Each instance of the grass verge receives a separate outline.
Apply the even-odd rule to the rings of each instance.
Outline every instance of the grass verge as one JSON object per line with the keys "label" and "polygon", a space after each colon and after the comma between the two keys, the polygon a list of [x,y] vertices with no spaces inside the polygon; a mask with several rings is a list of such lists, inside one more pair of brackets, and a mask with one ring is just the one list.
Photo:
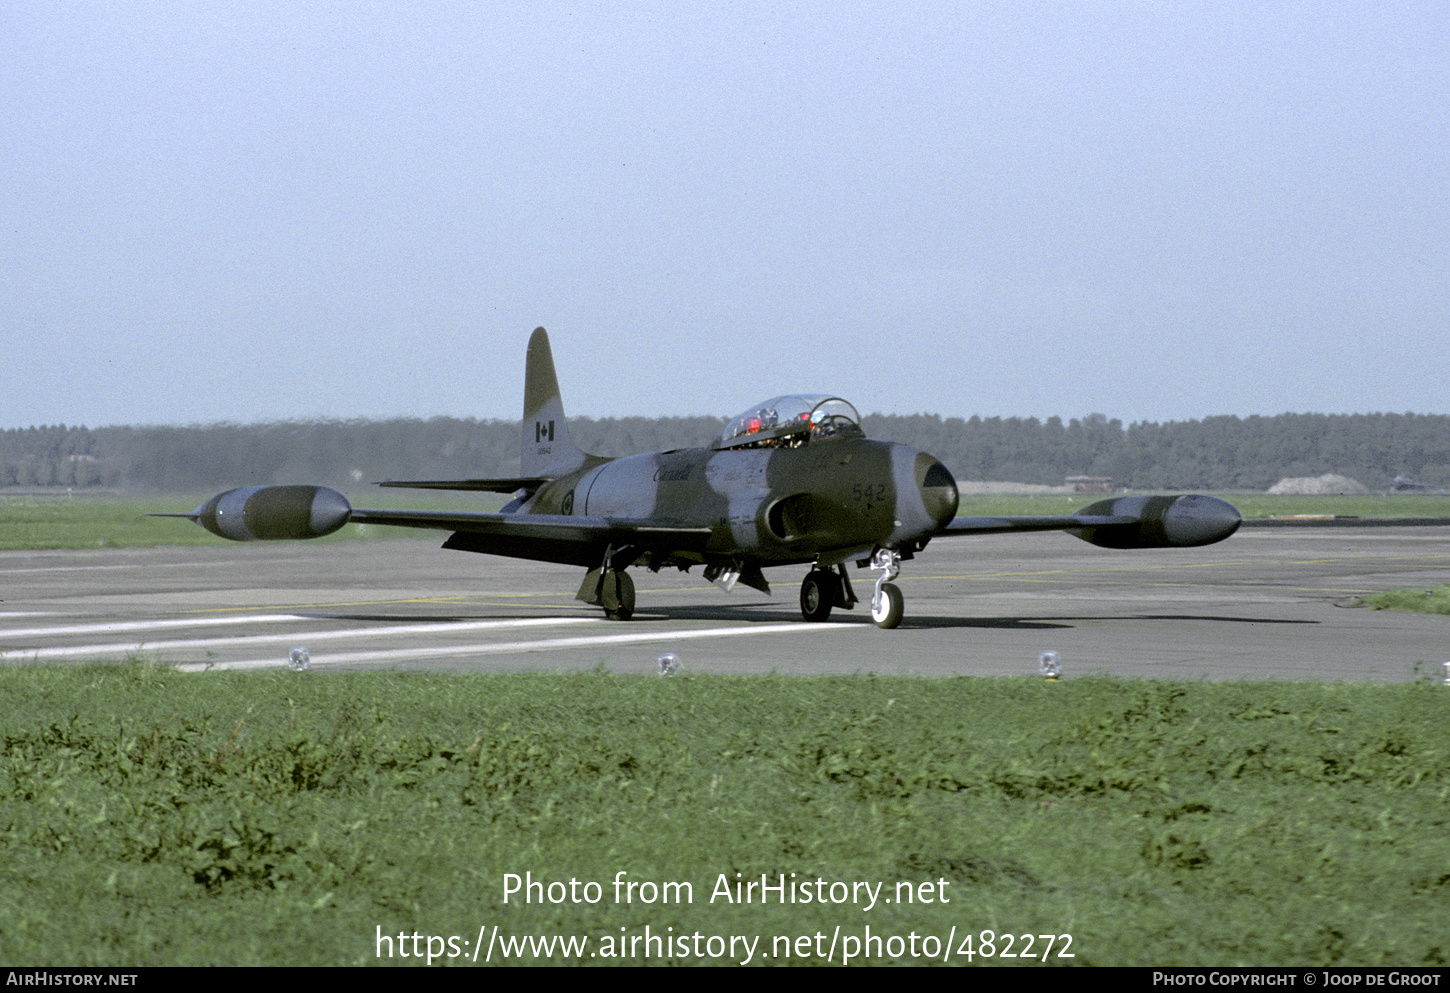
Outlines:
{"label": "grass verge", "polygon": [[[0,550],[29,550],[214,545],[225,541],[189,521],[144,516],[156,512],[189,512],[213,495],[142,498],[29,493],[22,495],[0,495]],[[367,493],[348,497],[357,506],[387,506],[400,509],[470,509],[495,512],[503,503],[494,495],[469,494],[467,501],[450,495],[398,496]],[[416,537],[409,529],[352,525],[318,541]]]}
{"label": "grass verge", "polygon": [[494,963],[835,962],[854,949],[860,962],[969,962],[1036,966],[1052,935],[1049,965],[1444,965],[1450,958],[1450,688],[1431,684],[1163,683],[1090,678],[1050,684],[1036,679],[704,676],[327,674],[281,672],[184,674],[135,660],[124,664],[0,669],[0,699],[6,700],[0,773],[0,960],[63,965],[290,965],[470,963],[481,935]]}
{"label": "grass verge", "polygon": [[1450,614],[1450,585],[1426,589],[1422,588],[1395,590],[1367,596],[1360,602],[1376,609],[1394,609],[1443,614]]}

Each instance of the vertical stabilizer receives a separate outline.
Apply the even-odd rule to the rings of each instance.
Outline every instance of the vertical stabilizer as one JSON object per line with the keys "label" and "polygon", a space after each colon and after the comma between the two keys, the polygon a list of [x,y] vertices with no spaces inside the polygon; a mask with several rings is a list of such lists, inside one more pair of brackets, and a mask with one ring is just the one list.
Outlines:
{"label": "vertical stabilizer", "polygon": [[590,459],[571,439],[567,426],[548,336],[544,328],[540,327],[532,333],[527,350],[521,453],[521,475],[525,477],[557,477],[582,468]]}

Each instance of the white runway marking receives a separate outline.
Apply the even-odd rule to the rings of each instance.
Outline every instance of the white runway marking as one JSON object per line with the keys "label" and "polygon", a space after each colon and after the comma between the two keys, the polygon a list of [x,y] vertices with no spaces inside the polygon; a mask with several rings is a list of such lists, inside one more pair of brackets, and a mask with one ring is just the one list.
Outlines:
{"label": "white runway marking", "polygon": [[223,617],[125,622],[114,622],[64,627],[49,627],[22,629],[0,629],[0,638],[37,637],[57,636],[73,634],[105,634],[173,628],[219,626],[252,623],[274,623],[307,620],[308,616],[292,614],[274,615],[238,615]]}
{"label": "white runway marking", "polygon": [[[0,660],[30,660],[124,653],[151,652],[172,648],[199,649],[284,642],[313,642],[346,638],[360,638],[473,631],[506,628],[592,623],[605,623],[602,618],[534,618],[469,622],[425,623],[317,631],[202,639],[179,639],[131,643],[117,643],[49,648],[23,649],[0,652]],[[304,616],[282,615],[285,620],[310,619]]]}
{"label": "white runway marking", "polygon": [[[0,575],[8,576],[24,574],[60,572],[83,572],[136,570],[140,569],[153,570],[160,568],[192,568],[196,564],[186,561],[180,562],[153,562],[25,567],[17,568],[0,566]],[[224,568],[239,564],[235,561],[222,561],[208,564],[213,568]]]}
{"label": "white runway marking", "polygon": [[[549,651],[573,648],[648,642],[671,642],[709,638],[816,632],[845,629],[865,630],[870,626],[857,623],[791,623],[756,626],[572,637],[529,641],[357,652],[313,658],[312,665],[356,663],[371,664],[460,656]],[[287,660],[261,659],[214,664],[188,664],[176,666],[179,671],[196,672],[212,669],[249,669],[287,666]],[[591,618],[591,622],[608,623]]]}

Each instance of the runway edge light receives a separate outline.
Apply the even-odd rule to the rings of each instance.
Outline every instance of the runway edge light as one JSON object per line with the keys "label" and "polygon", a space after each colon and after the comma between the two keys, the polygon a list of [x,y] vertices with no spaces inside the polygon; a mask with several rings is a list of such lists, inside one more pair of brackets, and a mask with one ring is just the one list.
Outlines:
{"label": "runway edge light", "polygon": [[1058,681],[1062,671],[1059,653],[1053,650],[1042,651],[1039,657],[1039,669],[1047,681]]}

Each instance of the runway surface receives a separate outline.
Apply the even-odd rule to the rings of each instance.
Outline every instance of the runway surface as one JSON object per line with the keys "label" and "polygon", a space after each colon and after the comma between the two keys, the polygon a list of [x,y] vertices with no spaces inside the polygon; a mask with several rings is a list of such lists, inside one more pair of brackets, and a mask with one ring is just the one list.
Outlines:
{"label": "runway surface", "polygon": [[[636,619],[619,624],[573,599],[582,571],[438,549],[439,538],[238,544],[188,548],[0,553],[0,664],[113,660],[137,656],[178,664],[185,669],[284,667],[292,646],[307,646],[315,671],[374,668],[469,671],[573,671],[603,665],[615,673],[654,673],[660,653],[676,652],[687,672],[1033,675],[1042,650],[1059,651],[1067,678],[1091,674],[1183,679],[1300,679],[1391,682],[1444,674],[1440,662],[1450,658],[1450,617],[1350,607],[1364,593],[1450,583],[1450,527],[1246,531],[1210,548],[1124,552],[1099,549],[1058,533],[940,540],[902,568],[907,617],[895,632],[875,629],[865,608],[835,612],[828,624],[807,624],[797,610],[802,567],[767,570],[774,596],[742,588],[728,595],[693,573],[632,571],[639,591]],[[869,598],[873,572],[851,569],[858,596]]]}

